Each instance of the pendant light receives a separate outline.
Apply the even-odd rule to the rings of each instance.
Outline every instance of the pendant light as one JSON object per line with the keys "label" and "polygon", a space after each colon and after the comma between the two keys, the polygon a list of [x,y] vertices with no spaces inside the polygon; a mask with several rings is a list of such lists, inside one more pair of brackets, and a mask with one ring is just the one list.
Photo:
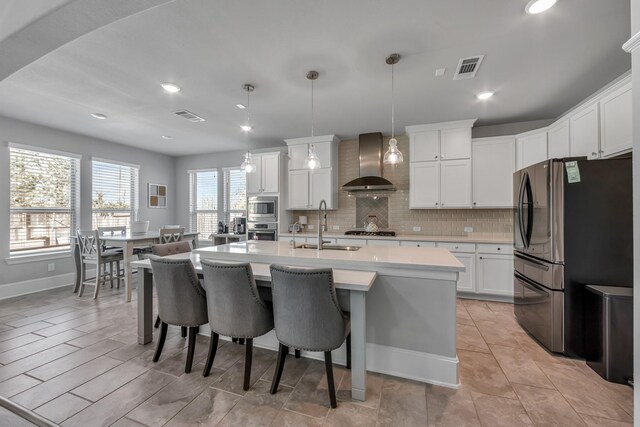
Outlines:
{"label": "pendant light", "polygon": [[256,170],[256,166],[252,158],[251,153],[249,149],[249,133],[252,129],[250,122],[250,93],[254,90],[254,86],[250,84],[245,84],[241,87],[247,92],[247,103],[246,107],[247,113],[247,118],[246,123],[240,126],[242,130],[246,133],[247,141],[247,151],[244,157],[244,160],[240,167],[245,173],[254,173]]}
{"label": "pendant light", "polygon": [[[307,79],[311,81],[311,136],[314,137],[314,81],[319,77],[319,73],[316,71],[310,71],[306,75]],[[317,155],[315,151],[315,146],[311,144],[308,151],[308,155],[305,160],[305,167],[310,170],[321,168],[320,160]]]}
{"label": "pendant light", "polygon": [[403,155],[397,147],[397,141],[395,138],[395,127],[394,82],[394,65],[400,61],[400,54],[394,53],[388,56],[387,55],[385,62],[391,66],[391,137],[389,140],[389,147],[387,151],[384,155],[383,163],[395,165],[403,163]]}

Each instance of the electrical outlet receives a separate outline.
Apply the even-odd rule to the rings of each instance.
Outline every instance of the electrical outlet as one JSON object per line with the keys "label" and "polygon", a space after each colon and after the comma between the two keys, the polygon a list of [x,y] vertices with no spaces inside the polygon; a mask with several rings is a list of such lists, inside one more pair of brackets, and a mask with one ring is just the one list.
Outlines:
{"label": "electrical outlet", "polygon": [[339,230],[340,228],[340,226],[338,225],[333,225],[332,228],[334,230]]}
{"label": "electrical outlet", "polygon": [[308,224],[307,226],[308,230],[312,230],[316,227],[312,224]]}
{"label": "electrical outlet", "polygon": [[55,270],[55,263],[48,263],[47,267],[47,271],[50,272],[56,271]]}
{"label": "electrical outlet", "polygon": [[420,232],[421,230],[421,226],[414,226],[413,229],[414,232]]}
{"label": "electrical outlet", "polygon": [[466,226],[468,227],[464,227],[464,231],[465,233],[469,233],[473,232],[473,227],[472,227]]}

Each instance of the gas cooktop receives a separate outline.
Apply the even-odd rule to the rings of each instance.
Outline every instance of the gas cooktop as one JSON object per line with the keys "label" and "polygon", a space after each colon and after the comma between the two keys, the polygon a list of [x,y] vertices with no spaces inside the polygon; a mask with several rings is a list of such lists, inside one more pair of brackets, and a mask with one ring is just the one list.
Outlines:
{"label": "gas cooktop", "polygon": [[345,235],[369,236],[373,236],[392,237],[396,235],[397,234],[393,231],[386,231],[368,232],[364,230],[351,230],[345,232]]}

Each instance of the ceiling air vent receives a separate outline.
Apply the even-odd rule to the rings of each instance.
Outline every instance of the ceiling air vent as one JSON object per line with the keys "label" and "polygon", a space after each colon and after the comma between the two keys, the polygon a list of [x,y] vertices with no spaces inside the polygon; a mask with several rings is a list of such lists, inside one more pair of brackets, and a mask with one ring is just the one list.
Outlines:
{"label": "ceiling air vent", "polygon": [[192,122],[201,122],[205,121],[205,119],[187,110],[181,110],[174,113]]}
{"label": "ceiling air vent", "polygon": [[481,63],[485,55],[479,55],[472,57],[464,58],[460,59],[454,75],[453,80],[458,80],[465,79],[474,78]]}

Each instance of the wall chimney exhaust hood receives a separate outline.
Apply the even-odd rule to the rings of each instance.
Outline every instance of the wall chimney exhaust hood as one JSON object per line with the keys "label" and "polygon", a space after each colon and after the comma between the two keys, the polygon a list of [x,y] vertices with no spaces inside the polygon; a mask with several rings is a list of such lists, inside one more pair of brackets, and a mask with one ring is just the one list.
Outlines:
{"label": "wall chimney exhaust hood", "polygon": [[359,134],[359,177],[347,183],[341,187],[341,190],[348,192],[390,192],[395,191],[394,185],[389,181],[382,177],[382,167],[383,155],[382,151],[383,143],[383,138],[382,133],[378,132],[377,133]]}

